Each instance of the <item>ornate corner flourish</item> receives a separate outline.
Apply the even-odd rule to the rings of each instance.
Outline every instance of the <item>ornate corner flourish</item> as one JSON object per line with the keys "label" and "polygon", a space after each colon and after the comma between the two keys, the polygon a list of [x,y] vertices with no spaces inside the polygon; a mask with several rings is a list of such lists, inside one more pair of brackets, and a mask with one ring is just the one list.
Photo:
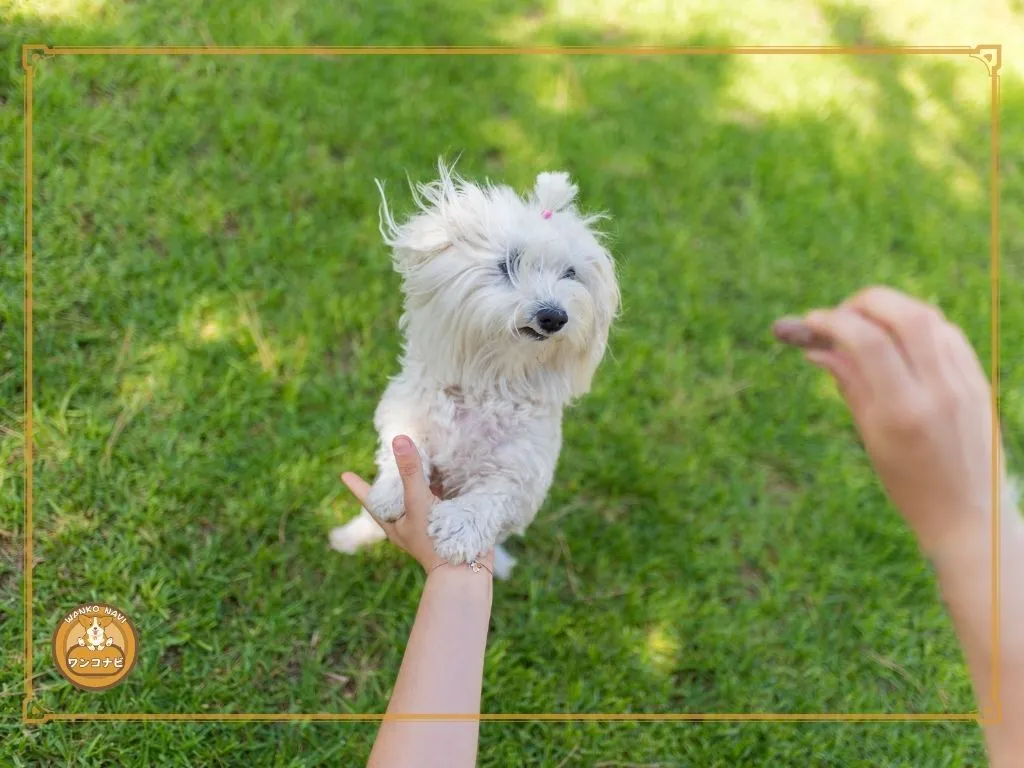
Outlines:
{"label": "ornate corner flourish", "polygon": [[24,44],[22,47],[22,67],[27,73],[32,71],[38,61],[51,58],[55,55],[50,46],[42,44]]}
{"label": "ornate corner flourish", "polygon": [[24,697],[22,704],[22,722],[28,724],[39,724],[47,722],[49,718],[48,714],[32,695]]}
{"label": "ornate corner flourish", "polygon": [[1002,44],[994,44],[992,45],[979,45],[970,52],[970,56],[982,62],[986,67],[990,76],[998,75],[1002,62]]}

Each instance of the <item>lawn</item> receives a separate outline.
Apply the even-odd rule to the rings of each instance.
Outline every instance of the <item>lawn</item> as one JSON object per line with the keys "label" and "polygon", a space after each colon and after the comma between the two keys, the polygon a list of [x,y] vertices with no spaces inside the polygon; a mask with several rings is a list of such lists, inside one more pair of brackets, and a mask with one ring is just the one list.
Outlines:
{"label": "lawn", "polygon": [[[990,360],[990,82],[982,64],[966,56],[159,56],[63,56],[38,64],[34,92],[34,426],[33,639],[35,705],[56,713],[379,713],[393,684],[423,579],[416,565],[385,544],[352,558],[328,550],[327,531],[358,512],[336,477],[346,468],[372,475],[374,405],[396,365],[399,288],[377,230],[377,177],[407,212],[406,178],[428,180],[439,156],[458,157],[461,173],[526,188],[539,170],[570,170],[585,208],[607,211],[625,307],[591,394],[567,413],[564,448],[552,493],[526,539],[511,545],[520,562],[512,582],[497,584],[482,707],[492,713],[966,713],[976,709],[960,651],[927,566],[876,482],[829,379],[772,343],[768,327],[777,315],[838,301],[865,284],[885,282],[938,302]],[[35,765],[354,765],[366,759],[375,723],[20,723],[23,695],[23,137],[21,44],[564,44],[714,46],[770,44],[1007,44],[1002,86],[1002,406],[1011,451],[1024,448],[1024,258],[1024,95],[1021,11],[996,0],[983,15],[969,1],[832,4],[807,0],[717,5],[537,0],[305,4],[259,0],[198,3],[0,0],[0,680],[0,763]],[[983,754],[976,724],[540,723],[484,723],[481,766],[979,765]],[[79,693],[56,674],[48,646],[61,615],[84,601],[109,601],[132,617],[141,634],[140,662],[123,685],[101,694]]]}

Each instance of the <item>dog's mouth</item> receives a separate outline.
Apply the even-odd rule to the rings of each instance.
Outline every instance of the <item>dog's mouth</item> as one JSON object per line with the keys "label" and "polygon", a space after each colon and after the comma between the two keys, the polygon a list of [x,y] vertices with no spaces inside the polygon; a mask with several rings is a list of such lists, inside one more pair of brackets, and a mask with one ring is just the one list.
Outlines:
{"label": "dog's mouth", "polygon": [[525,326],[517,329],[519,334],[528,338],[535,340],[545,340],[549,338],[549,336],[540,332],[529,326]]}

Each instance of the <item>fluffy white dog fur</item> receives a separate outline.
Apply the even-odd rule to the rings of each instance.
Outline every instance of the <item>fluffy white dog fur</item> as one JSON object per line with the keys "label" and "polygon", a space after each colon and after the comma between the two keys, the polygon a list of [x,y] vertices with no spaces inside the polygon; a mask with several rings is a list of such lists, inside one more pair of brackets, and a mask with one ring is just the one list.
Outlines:
{"label": "fluffy white dog fur", "polygon": [[[375,425],[380,441],[377,457],[378,475],[368,496],[369,511],[380,520],[393,521],[403,514],[403,488],[390,443],[399,433],[409,435],[419,448],[425,476],[443,488],[443,499],[430,513],[428,529],[439,555],[456,564],[469,561],[514,533],[521,535],[533,520],[550,487],[561,447],[563,408],[575,398],[585,395],[603,355],[620,299],[613,261],[593,226],[602,216],[580,214],[574,203],[578,190],[566,173],[541,173],[530,195],[522,198],[507,186],[477,185],[459,178],[441,162],[439,180],[412,189],[418,212],[399,226],[383,201],[380,231],[393,252],[394,267],[402,277],[405,302],[400,326],[405,338],[401,372],[391,380],[376,410]],[[333,548],[349,553],[384,536],[365,509],[355,520],[330,532]],[[515,561],[498,546],[494,574],[506,579]]]}

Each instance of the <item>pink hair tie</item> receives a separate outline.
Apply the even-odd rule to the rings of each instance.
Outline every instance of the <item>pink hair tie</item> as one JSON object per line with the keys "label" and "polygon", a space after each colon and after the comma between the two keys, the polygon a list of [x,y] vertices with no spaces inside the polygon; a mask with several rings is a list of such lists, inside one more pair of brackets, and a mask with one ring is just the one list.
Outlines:
{"label": "pink hair tie", "polygon": [[544,210],[542,213],[542,217],[545,219],[550,219],[552,215],[552,211],[550,210]]}

